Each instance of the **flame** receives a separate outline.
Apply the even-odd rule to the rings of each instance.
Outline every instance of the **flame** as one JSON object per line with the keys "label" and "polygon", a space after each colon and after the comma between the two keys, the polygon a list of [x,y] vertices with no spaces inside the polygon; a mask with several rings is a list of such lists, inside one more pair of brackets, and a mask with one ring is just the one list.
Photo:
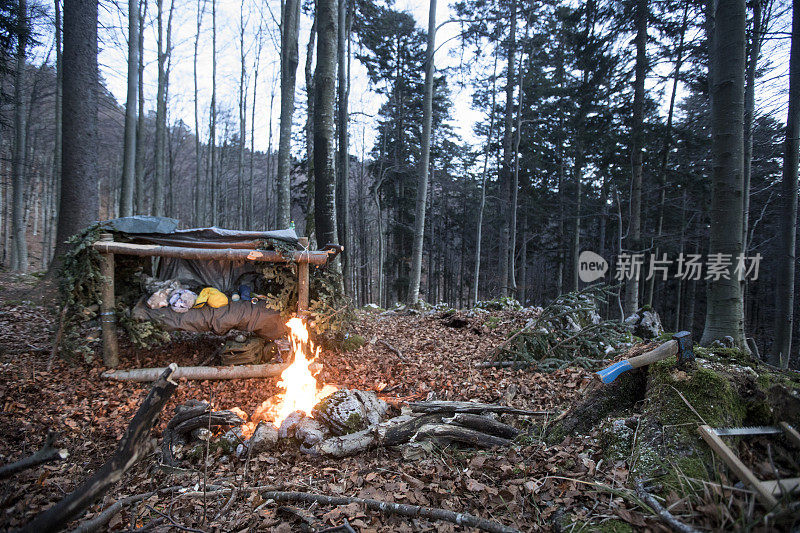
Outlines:
{"label": "flame", "polygon": [[[301,411],[310,416],[317,399],[317,380],[312,374],[309,367],[320,352],[320,348],[315,346],[309,338],[308,329],[300,318],[294,317],[287,322],[294,360],[292,364],[282,372],[278,387],[285,389],[273,420],[275,426],[280,427],[283,420],[295,411]],[[309,357],[312,353],[314,357]]]}

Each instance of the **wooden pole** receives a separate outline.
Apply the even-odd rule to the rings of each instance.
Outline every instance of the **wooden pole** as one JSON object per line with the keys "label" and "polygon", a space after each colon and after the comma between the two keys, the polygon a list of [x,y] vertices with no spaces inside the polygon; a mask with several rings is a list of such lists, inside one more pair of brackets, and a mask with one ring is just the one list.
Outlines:
{"label": "wooden pole", "polygon": [[[298,307],[297,311],[298,315],[302,315],[308,312],[309,304],[309,261],[298,261],[297,265],[298,269]],[[302,237],[298,239],[299,244],[306,250],[308,250],[309,242],[307,237]],[[305,255],[309,253],[304,251],[300,253]]]}
{"label": "wooden pole", "polygon": [[[103,361],[106,367],[115,368],[119,365],[118,344],[116,332],[115,313],[114,260],[114,253],[101,252],[101,274],[105,279],[101,291],[100,317],[103,347]],[[102,233],[98,242],[113,242],[113,235],[109,233]]]}
{"label": "wooden pole", "polygon": [[331,258],[340,252],[342,248],[334,248],[324,251],[296,251],[288,258],[279,252],[270,250],[238,249],[231,248],[219,249],[191,248],[187,247],[135,244],[100,240],[94,243],[94,248],[101,253],[111,253],[150,257],[173,257],[194,260],[247,260],[267,262],[283,262],[312,263],[316,265],[324,265]]}

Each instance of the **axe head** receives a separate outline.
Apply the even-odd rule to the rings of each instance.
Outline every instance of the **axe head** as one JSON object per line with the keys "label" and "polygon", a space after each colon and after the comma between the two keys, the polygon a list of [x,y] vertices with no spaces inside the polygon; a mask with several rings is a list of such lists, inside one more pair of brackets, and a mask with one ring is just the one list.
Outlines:
{"label": "axe head", "polygon": [[679,365],[695,360],[695,355],[692,350],[693,345],[691,332],[687,331],[682,331],[673,335],[673,339],[677,341],[678,344],[677,361]]}

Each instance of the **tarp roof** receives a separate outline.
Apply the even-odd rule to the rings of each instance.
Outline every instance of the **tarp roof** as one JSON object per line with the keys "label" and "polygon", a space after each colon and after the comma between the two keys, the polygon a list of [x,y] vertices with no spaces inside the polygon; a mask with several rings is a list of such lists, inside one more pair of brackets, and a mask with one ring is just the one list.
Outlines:
{"label": "tarp roof", "polygon": [[295,246],[298,246],[298,238],[293,228],[269,231],[257,231],[235,230],[213,227],[185,229],[178,229],[179,221],[173,218],[142,215],[138,215],[104,221],[100,223],[103,229],[122,235],[129,242],[140,244],[152,244],[201,248],[261,248],[265,240],[272,239],[282,241]]}

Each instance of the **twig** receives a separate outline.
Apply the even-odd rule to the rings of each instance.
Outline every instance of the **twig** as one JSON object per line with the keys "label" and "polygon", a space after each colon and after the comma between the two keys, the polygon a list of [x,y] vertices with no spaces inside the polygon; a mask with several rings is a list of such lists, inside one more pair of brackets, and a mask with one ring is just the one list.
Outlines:
{"label": "twig", "polygon": [[8,477],[16,473],[56,459],[65,459],[69,455],[66,449],[57,449],[52,447],[55,437],[55,433],[49,432],[42,447],[35,453],[16,462],[0,467],[0,479]]}
{"label": "twig", "polygon": [[387,342],[388,341],[382,340],[378,340],[377,343],[382,345],[392,352],[401,360],[405,361],[405,359],[401,351],[397,348]]}
{"label": "twig", "polygon": [[699,533],[698,530],[680,521],[659,503],[654,496],[646,491],[641,478],[636,481],[636,493],[657,515],[661,521],[668,525],[674,531],[681,533]]}
{"label": "twig", "polygon": [[181,524],[177,522],[174,518],[169,515],[162,512],[148,505],[147,508],[166,519],[175,527],[183,531],[187,531],[195,533],[205,533],[205,530],[188,527]]}
{"label": "twig", "polygon": [[344,520],[343,525],[335,526],[319,530],[317,533],[357,533],[352,527],[346,517]]}
{"label": "twig", "polygon": [[459,525],[476,528],[493,533],[518,533],[518,530],[496,522],[465,513],[458,513],[447,510],[407,504],[401,504],[376,500],[351,497],[335,497],[318,494],[299,492],[264,492],[260,495],[265,499],[271,499],[277,502],[302,502],[309,503],[316,502],[322,505],[337,506],[355,503],[365,506],[368,510],[397,514],[404,516],[425,518],[450,522]]}
{"label": "twig", "polygon": [[702,417],[679,390],[677,390],[674,386],[670,385],[671,388],[676,392],[691,411],[699,418],[703,425],[708,425]]}

